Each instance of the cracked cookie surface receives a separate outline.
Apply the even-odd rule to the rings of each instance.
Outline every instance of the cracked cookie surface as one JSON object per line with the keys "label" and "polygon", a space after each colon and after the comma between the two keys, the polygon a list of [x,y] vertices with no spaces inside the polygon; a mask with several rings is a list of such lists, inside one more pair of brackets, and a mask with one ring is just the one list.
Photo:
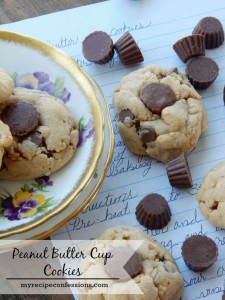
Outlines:
{"label": "cracked cookie surface", "polygon": [[[131,240],[141,240],[145,242],[138,248],[137,252],[141,258],[143,266],[142,272],[133,278],[138,287],[142,290],[143,294],[139,294],[135,295],[129,294],[129,289],[131,280],[124,282],[106,281],[109,285],[108,289],[109,291],[107,295],[102,294],[100,289],[99,293],[94,295],[92,289],[89,293],[80,295],[80,300],[102,300],[106,299],[115,300],[127,300],[131,299],[146,300],[179,300],[183,292],[183,279],[173,258],[166,248],[164,247],[158,242],[140,230],[129,226],[118,226],[108,230],[99,237],[98,240],[122,240],[126,241]],[[93,261],[93,258],[88,265],[86,264],[85,274],[89,277],[96,277],[103,278],[107,277],[103,264],[100,265],[99,260]],[[115,294],[115,291],[122,291],[121,294]]]}
{"label": "cracked cookie surface", "polygon": [[13,143],[7,148],[3,157],[3,164],[0,173],[0,179],[6,179],[17,180],[32,179],[44,175],[48,175],[64,166],[74,155],[78,141],[78,134],[77,125],[71,113],[66,106],[61,100],[42,92],[35,90],[31,90],[23,88],[15,88],[13,95],[8,98],[0,107],[1,112],[8,105],[12,105],[12,103],[25,102],[33,105],[40,115],[38,125],[35,130],[24,136],[13,136]]}
{"label": "cracked cookie surface", "polygon": [[207,219],[214,225],[225,229],[225,196],[224,192],[225,188],[225,161],[218,164],[211,169],[204,179],[197,194],[197,198],[199,206],[202,212]]}
{"label": "cracked cookie surface", "polygon": [[[126,145],[131,152],[140,155],[147,155],[160,161],[166,161],[176,156],[182,152],[188,153],[195,147],[202,132],[206,131],[207,123],[206,114],[201,97],[195,90],[184,75],[175,68],[169,71],[156,65],[150,65],[133,72],[122,78],[120,84],[115,90],[113,94],[113,101],[116,112],[118,129]],[[155,96],[155,102],[151,99]]]}

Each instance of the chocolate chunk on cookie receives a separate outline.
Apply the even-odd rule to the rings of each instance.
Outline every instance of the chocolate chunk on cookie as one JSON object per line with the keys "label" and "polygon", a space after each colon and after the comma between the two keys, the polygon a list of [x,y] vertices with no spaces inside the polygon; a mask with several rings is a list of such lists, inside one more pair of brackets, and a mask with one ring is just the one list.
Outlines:
{"label": "chocolate chunk on cookie", "polygon": [[160,83],[151,83],[146,85],[142,88],[142,89],[140,93],[140,98],[147,108],[152,112],[160,115],[163,109],[175,103],[176,101],[176,96],[174,92],[168,85]]}
{"label": "chocolate chunk on cookie", "polygon": [[105,268],[108,274],[113,278],[117,278],[124,281],[128,280],[135,277],[142,272],[143,267],[141,258],[139,254],[131,249],[127,247],[118,247],[111,250],[110,251],[110,252],[112,256],[109,260],[108,258]]}
{"label": "chocolate chunk on cookie", "polygon": [[205,55],[205,37],[202,35],[197,34],[195,35],[191,35],[183,38],[177,41],[173,46],[174,51],[175,51],[181,60],[185,63],[192,57]]}
{"label": "chocolate chunk on cookie", "polygon": [[141,62],[144,61],[144,58],[140,49],[134,39],[132,35],[128,32],[126,32],[114,45],[117,52],[122,63],[127,66],[130,65],[136,64]]}
{"label": "chocolate chunk on cookie", "polygon": [[167,225],[170,220],[171,216],[171,213],[170,208],[167,202],[164,197],[158,194],[154,193],[146,196],[141,200],[137,207],[135,212],[136,216],[137,219],[140,224],[149,229],[160,229]]}
{"label": "chocolate chunk on cookie", "polygon": [[119,114],[119,120],[124,123],[128,121],[130,122],[130,121],[134,119],[134,116],[132,112],[128,109],[124,110],[121,110]]}
{"label": "chocolate chunk on cookie", "polygon": [[100,64],[104,64],[110,61],[113,57],[114,53],[114,49],[113,42],[111,38],[106,32],[100,31],[95,31],[88,35],[84,40],[82,44],[82,51],[85,58],[89,61],[94,62]]}
{"label": "chocolate chunk on cookie", "polygon": [[214,241],[208,237],[201,235],[195,235],[186,239],[183,243],[181,251],[182,251],[182,256],[185,262],[189,269],[190,269],[197,272],[201,272],[207,269],[216,261],[218,254],[218,249]]}
{"label": "chocolate chunk on cookie", "polygon": [[170,181],[171,186],[178,187],[192,187],[192,179],[188,163],[184,153],[181,153],[176,157],[166,162],[166,169],[169,181]]}
{"label": "chocolate chunk on cookie", "polygon": [[144,144],[147,144],[151,142],[156,140],[157,136],[155,129],[153,127],[149,126],[150,127],[144,127],[140,129],[139,133],[140,137]]}
{"label": "chocolate chunk on cookie", "polygon": [[20,101],[22,102],[18,102],[12,103],[8,105],[2,110],[1,114],[1,118],[4,123],[8,125],[13,136],[22,136],[26,135],[34,130],[38,126],[39,120],[39,114],[37,110],[32,104],[25,102]]}
{"label": "chocolate chunk on cookie", "polygon": [[186,73],[192,85],[197,89],[205,89],[209,87],[216,79],[219,73],[219,68],[216,62],[212,59],[208,57],[203,56],[200,56],[189,59],[186,65]]}
{"label": "chocolate chunk on cookie", "polygon": [[222,24],[217,18],[213,17],[206,17],[202,19],[201,19],[196,26],[193,31],[193,34],[200,34],[204,36],[205,38],[205,43],[206,49],[211,49],[219,47],[224,41],[224,32]]}

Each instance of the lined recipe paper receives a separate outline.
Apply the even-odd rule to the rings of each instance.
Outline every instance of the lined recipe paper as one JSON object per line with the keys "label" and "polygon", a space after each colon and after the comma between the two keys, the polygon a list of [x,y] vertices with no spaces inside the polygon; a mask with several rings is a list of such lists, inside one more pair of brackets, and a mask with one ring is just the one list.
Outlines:
{"label": "lined recipe paper", "polygon": [[[109,105],[114,128],[115,140],[114,156],[103,184],[95,199],[82,213],[53,235],[52,238],[71,239],[90,239],[95,238],[105,230],[114,226],[126,224],[131,225],[145,231],[159,241],[171,252],[177,263],[184,279],[185,290],[181,300],[208,299],[221,299],[225,284],[225,231],[210,224],[201,213],[197,205],[196,194],[203,179],[212,166],[225,159],[225,108],[223,102],[223,89],[225,82],[225,45],[213,50],[207,50],[206,55],[214,59],[220,67],[220,73],[217,79],[210,88],[200,93],[203,98],[208,117],[208,129],[201,137],[196,147],[188,157],[194,184],[193,188],[185,189],[171,188],[166,175],[165,165],[145,157],[139,157],[129,152],[124,145],[116,126],[115,115],[112,100],[113,91],[123,76],[147,64],[157,64],[169,69],[176,66],[183,72],[186,67],[179,59],[171,47],[179,39],[192,33],[193,28],[203,16],[215,16],[222,22],[225,29],[225,2],[220,0],[187,0],[180,1],[176,0],[112,0],[97,4],[78,8],[15,23],[1,26],[1,29],[10,30],[41,39],[67,52],[95,79],[105,94]],[[85,60],[82,54],[82,42],[86,35],[95,30],[103,30],[110,34],[114,42],[126,31],[130,31],[138,43],[143,53],[145,60],[141,65],[130,67],[123,67],[116,54],[111,62],[105,65],[96,65]],[[219,252],[218,259],[214,265],[205,272],[197,273],[188,270],[181,256],[181,246],[185,238],[194,234],[205,234],[214,240],[218,246]],[[145,195],[153,192],[161,193],[168,201],[172,212],[172,218],[168,225],[161,230],[147,230],[138,224],[134,214],[136,206]]]}

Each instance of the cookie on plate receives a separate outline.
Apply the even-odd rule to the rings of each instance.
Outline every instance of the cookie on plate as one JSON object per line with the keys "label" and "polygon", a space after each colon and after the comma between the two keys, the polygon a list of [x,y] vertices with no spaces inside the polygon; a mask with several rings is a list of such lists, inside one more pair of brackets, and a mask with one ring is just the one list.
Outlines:
{"label": "cookie on plate", "polygon": [[[115,280],[107,281],[108,286],[107,295],[103,294],[99,295],[99,294],[94,295],[95,291],[92,289],[87,289],[82,291],[81,300],[98,299],[110,299],[115,300],[136,299],[140,300],[148,299],[155,300],[159,299],[170,300],[179,300],[183,292],[183,279],[173,258],[166,248],[164,247],[158,242],[138,229],[128,226],[117,226],[106,231],[100,236],[98,240],[103,240],[108,241],[123,240],[123,243],[120,248],[115,248],[114,255],[117,253],[123,255],[129,251],[124,247],[124,243],[129,242],[129,240],[140,240],[144,242],[136,251],[134,256],[132,256],[125,265],[124,268],[143,293],[135,295],[129,296],[129,290],[132,280],[122,281]],[[106,278],[108,274],[112,274],[113,277],[116,276],[115,270],[120,267],[118,265],[127,260],[122,259],[119,264],[120,257],[114,259],[119,261],[109,265],[100,264],[99,260],[90,260],[88,264],[85,265],[86,269],[80,269],[85,271],[85,276],[96,277],[97,273],[99,278]],[[121,295],[117,295],[118,291],[120,291]]]}
{"label": "cookie on plate", "polygon": [[5,148],[9,147],[12,144],[13,138],[8,126],[5,124],[0,120],[0,168],[2,164],[2,159],[5,152]]}
{"label": "cookie on plate", "polygon": [[9,96],[13,93],[14,87],[14,83],[11,77],[4,69],[0,68],[0,103],[1,103],[8,99]]}
{"label": "cookie on plate", "polygon": [[199,206],[202,212],[207,219],[214,225],[225,229],[225,192],[224,194],[225,186],[225,161],[219,163],[211,169],[204,179],[197,194],[197,198]]}
{"label": "cookie on plate", "polygon": [[13,95],[8,98],[8,100],[1,104],[0,108],[2,121],[9,126],[11,132],[13,137],[13,142],[6,150],[3,159],[3,164],[0,173],[0,179],[19,180],[33,179],[40,176],[48,175],[64,166],[74,155],[78,141],[78,134],[77,125],[71,113],[66,106],[61,100],[40,91],[21,88],[15,88]]}
{"label": "cookie on plate", "polygon": [[195,90],[184,75],[175,68],[169,71],[156,65],[150,65],[133,72],[122,78],[120,84],[115,90],[113,96],[113,100],[116,112],[118,128],[125,143],[131,152],[140,155],[147,155],[160,161],[166,161],[176,156],[181,152],[188,153],[195,147],[202,132],[206,131],[207,123],[206,114],[201,97]]}

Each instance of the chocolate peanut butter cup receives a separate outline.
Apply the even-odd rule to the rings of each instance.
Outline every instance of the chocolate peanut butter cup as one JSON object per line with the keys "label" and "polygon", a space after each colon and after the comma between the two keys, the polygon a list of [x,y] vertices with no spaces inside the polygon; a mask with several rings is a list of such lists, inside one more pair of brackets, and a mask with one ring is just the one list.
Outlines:
{"label": "chocolate peanut butter cup", "polygon": [[225,300],[225,290],[222,296],[222,300]]}
{"label": "chocolate peanut butter cup", "polygon": [[183,38],[177,41],[173,46],[174,51],[175,51],[181,60],[185,63],[192,57],[205,55],[205,38],[203,35],[195,34],[196,35],[191,35]]}
{"label": "chocolate peanut butter cup", "polygon": [[165,107],[170,106],[176,102],[176,96],[173,90],[168,85],[161,83],[151,83],[146,85],[142,88],[142,89],[140,93],[140,98],[141,100],[150,111],[156,114],[160,115],[162,111]]}
{"label": "chocolate peanut butter cup", "polygon": [[210,58],[209,57],[201,56],[197,56],[199,57],[194,57],[188,60],[185,70],[189,80],[193,86],[197,89],[205,89],[209,87],[216,79],[219,73],[219,68],[216,62]]}
{"label": "chocolate peanut butter cup", "polygon": [[144,58],[140,49],[134,39],[132,35],[128,32],[126,32],[114,45],[115,48],[118,53],[120,59],[123,64],[127,66],[128,65],[132,65],[144,61]]}
{"label": "chocolate peanut butter cup", "polygon": [[1,119],[4,123],[8,125],[13,136],[17,136],[19,137],[24,136],[35,130],[38,125],[39,121],[39,114],[37,110],[32,104],[25,102],[20,101],[20,102],[11,103],[4,108],[1,113]]}
{"label": "chocolate peanut butter cup", "polygon": [[139,254],[131,249],[127,247],[116,247],[118,248],[113,248],[110,252],[112,256],[112,257],[108,259],[106,264],[105,267],[106,272],[110,275],[110,277],[125,281],[135,277],[141,273],[143,268],[142,260]]}
{"label": "chocolate peanut butter cup", "polygon": [[183,152],[176,157],[166,162],[166,169],[168,178],[171,185],[171,186],[178,187],[192,187],[192,179],[188,163],[184,153]]}
{"label": "chocolate peanut butter cup", "polygon": [[84,40],[82,44],[82,51],[85,58],[89,61],[94,62],[98,64],[104,64],[110,61],[113,57],[114,53],[114,49],[113,42],[111,38],[106,32],[100,31],[95,31],[88,35]]}
{"label": "chocolate peanut butter cup", "polygon": [[149,143],[156,140],[157,136],[155,129],[151,126],[147,126],[149,127],[144,127],[140,129],[139,134],[140,137],[144,144],[148,144]]}
{"label": "chocolate peanut butter cup", "polygon": [[195,235],[188,238],[184,241],[181,249],[182,255],[183,258],[185,263],[188,267],[190,269],[197,272],[201,272],[207,269],[216,261],[218,254],[218,250],[217,246],[213,240],[208,237],[201,235]]}
{"label": "chocolate peanut butter cup", "polygon": [[134,115],[133,114],[129,109],[124,109],[126,110],[121,110],[119,114],[119,120],[124,123],[126,123],[128,121],[132,121],[134,119]]}
{"label": "chocolate peanut butter cup", "polygon": [[222,24],[217,18],[213,17],[206,17],[202,19],[198,22],[192,33],[195,34],[200,34],[204,36],[205,38],[205,45],[206,49],[211,49],[219,47],[224,41],[224,32]]}
{"label": "chocolate peanut butter cup", "polygon": [[171,218],[171,213],[170,208],[167,202],[164,197],[159,194],[154,193],[146,196],[142,199],[136,208],[136,213],[135,211],[136,217],[137,219],[140,224],[149,229],[161,229],[165,226],[167,225]]}

